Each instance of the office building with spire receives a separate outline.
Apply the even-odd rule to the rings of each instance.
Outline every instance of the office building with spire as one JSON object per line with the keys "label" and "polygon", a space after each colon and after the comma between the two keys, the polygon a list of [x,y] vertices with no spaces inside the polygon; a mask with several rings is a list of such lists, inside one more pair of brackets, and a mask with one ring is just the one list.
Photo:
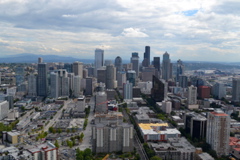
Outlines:
{"label": "office building with spire", "polygon": [[145,46],[144,58],[142,64],[143,67],[148,67],[150,64],[150,46]]}

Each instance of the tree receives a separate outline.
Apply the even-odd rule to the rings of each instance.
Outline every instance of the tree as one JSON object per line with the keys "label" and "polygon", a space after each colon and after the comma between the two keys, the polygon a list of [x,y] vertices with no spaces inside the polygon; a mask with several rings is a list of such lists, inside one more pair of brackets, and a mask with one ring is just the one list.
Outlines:
{"label": "tree", "polygon": [[161,158],[157,156],[154,156],[149,159],[151,160],[163,160]]}
{"label": "tree", "polygon": [[60,146],[57,140],[56,140],[54,144],[58,149]]}
{"label": "tree", "polygon": [[83,156],[84,154],[84,157],[91,157],[92,156],[92,152],[91,149],[87,148],[84,150]]}

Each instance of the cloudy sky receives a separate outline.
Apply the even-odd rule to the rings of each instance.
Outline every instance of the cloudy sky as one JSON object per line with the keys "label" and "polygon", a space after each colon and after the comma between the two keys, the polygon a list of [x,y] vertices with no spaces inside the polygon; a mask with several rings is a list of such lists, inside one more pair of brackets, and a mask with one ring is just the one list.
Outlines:
{"label": "cloudy sky", "polygon": [[140,59],[143,57],[144,49],[147,44],[151,47],[151,57],[158,56],[162,58],[163,52],[168,51],[172,60],[183,59],[181,60],[222,61],[240,61],[240,0],[0,0],[0,56],[5,56],[23,53],[46,54],[66,55],[79,58],[94,58],[94,52],[95,48],[103,48],[105,51],[105,59],[113,59],[119,55],[124,59],[129,59],[132,52],[139,52]]}

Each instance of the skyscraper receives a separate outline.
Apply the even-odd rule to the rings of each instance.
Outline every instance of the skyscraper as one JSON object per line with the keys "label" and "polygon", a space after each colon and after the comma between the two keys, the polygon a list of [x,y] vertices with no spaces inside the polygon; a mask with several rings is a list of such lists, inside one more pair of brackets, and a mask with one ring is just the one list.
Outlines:
{"label": "skyscraper", "polygon": [[79,77],[83,78],[83,64],[84,63],[80,62],[77,61],[73,63],[73,72],[75,76],[81,76]]}
{"label": "skyscraper", "polygon": [[167,81],[171,78],[172,78],[172,68],[171,61],[169,57],[170,56],[166,51],[163,56],[162,69],[163,67],[162,74],[162,78]]}
{"label": "skyscraper", "polygon": [[232,101],[235,102],[240,102],[240,79],[236,78],[233,78],[232,83]]}
{"label": "skyscraper", "polygon": [[64,68],[62,69],[66,69],[68,73],[72,73],[73,71],[73,64],[68,63],[64,63]]}
{"label": "skyscraper", "polygon": [[81,77],[79,76],[74,76],[73,81],[73,87],[74,85],[73,90],[73,94],[75,97],[79,97],[80,95],[81,86],[80,88],[81,82]]}
{"label": "skyscraper", "polygon": [[59,97],[59,93],[58,88],[59,87],[58,80],[58,74],[53,72],[51,72],[50,77],[51,87],[50,96],[53,98],[58,98]]}
{"label": "skyscraper", "polygon": [[38,66],[38,73],[37,88],[38,96],[43,96],[43,97],[47,96],[48,92],[48,88],[47,73],[47,65],[44,63],[39,63]]}
{"label": "skyscraper", "polygon": [[115,58],[115,61],[116,73],[119,71],[122,71],[122,67],[123,69],[122,64],[122,58],[118,56]]}
{"label": "skyscraper", "polygon": [[213,95],[219,99],[227,97],[226,96],[226,88],[223,83],[217,82],[217,83],[213,85]]}
{"label": "skyscraper", "polygon": [[131,60],[132,66],[132,68],[136,73],[137,78],[139,74],[139,57],[137,52],[133,52],[132,55]]}
{"label": "skyscraper", "polygon": [[156,69],[160,72],[160,57],[154,57],[153,61],[153,65],[155,68]]}
{"label": "skyscraper", "polygon": [[206,142],[211,145],[211,148],[216,151],[217,155],[219,156],[224,155],[228,155],[229,153],[229,148],[230,122],[230,117],[226,114],[220,110],[217,110],[213,112],[209,112],[207,118],[207,127]]}
{"label": "skyscraper", "polygon": [[120,89],[121,88],[123,87],[123,83],[126,83],[126,72],[124,71],[121,71],[117,72],[117,85]]}
{"label": "skyscraper", "polygon": [[197,87],[194,87],[193,85],[189,87],[188,88],[188,98],[187,101],[189,110],[190,109],[197,109],[198,108],[197,101]]}
{"label": "skyscraper", "polygon": [[176,78],[176,82],[179,82],[179,77],[180,75],[184,75],[184,67],[183,62],[179,59],[177,62],[177,67]]}
{"label": "skyscraper", "polygon": [[33,96],[33,97],[37,96],[37,76],[33,74],[30,74],[28,77],[28,94],[29,96]]}
{"label": "skyscraper", "polygon": [[165,81],[165,80],[157,78],[156,76],[153,76],[152,81],[153,86],[151,91],[151,95],[153,99],[157,102],[161,102],[167,98],[167,91],[168,85]]}
{"label": "skyscraper", "polygon": [[124,99],[132,100],[133,96],[133,86],[131,82],[130,84],[128,80],[127,82],[123,84],[123,91],[124,95],[123,93]]}
{"label": "skyscraper", "polygon": [[95,52],[95,77],[97,77],[97,70],[103,66],[104,64],[104,50],[100,49],[96,49]]}
{"label": "skyscraper", "polygon": [[113,89],[114,87],[115,80],[114,77],[116,76],[115,71],[115,67],[112,65],[108,65],[106,68],[106,89]]}
{"label": "skyscraper", "polygon": [[132,83],[134,87],[136,84],[136,72],[134,70],[130,70],[128,71],[127,72],[127,81],[128,79],[129,83]]}
{"label": "skyscraper", "polygon": [[143,67],[148,67],[150,64],[150,46],[145,46],[145,50],[144,57],[142,64]]}

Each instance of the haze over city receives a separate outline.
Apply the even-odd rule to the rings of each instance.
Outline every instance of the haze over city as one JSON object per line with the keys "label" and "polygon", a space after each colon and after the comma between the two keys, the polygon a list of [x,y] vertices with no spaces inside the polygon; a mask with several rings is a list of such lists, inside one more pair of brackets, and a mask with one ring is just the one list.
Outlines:
{"label": "haze over city", "polygon": [[171,55],[171,59],[176,60],[180,58],[184,60],[217,61],[222,61],[235,62],[240,58],[239,49],[240,38],[238,29],[240,25],[239,7],[240,3],[238,0],[210,0],[192,1],[186,0],[172,1],[154,0],[150,1],[144,0],[137,1],[129,0],[116,0],[112,1],[108,0],[101,1],[95,0],[89,1],[83,0],[79,1],[75,0],[51,0],[47,1],[27,0],[0,0],[0,55],[1,57],[19,54],[23,53],[63,55],[71,56],[77,58],[93,59],[95,47],[104,49],[106,59],[114,59],[118,54],[124,59],[129,59],[132,52],[138,52],[141,56],[144,51],[144,46],[148,45],[151,46],[151,56],[162,56],[167,50]]}

